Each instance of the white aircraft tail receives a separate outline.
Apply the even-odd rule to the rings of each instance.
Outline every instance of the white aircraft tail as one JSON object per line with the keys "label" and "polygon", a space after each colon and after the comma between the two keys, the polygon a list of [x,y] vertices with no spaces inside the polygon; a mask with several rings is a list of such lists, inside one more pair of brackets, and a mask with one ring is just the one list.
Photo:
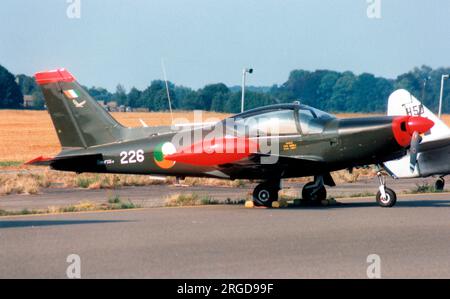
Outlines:
{"label": "white aircraft tail", "polygon": [[[420,116],[425,117],[431,120],[435,123],[434,127],[424,137],[423,135],[421,144],[433,141],[449,138],[450,134],[450,130],[445,123],[441,120],[426,107],[410,93],[406,90],[400,89],[391,94],[388,101],[388,115],[393,116],[397,115],[401,116],[405,115]],[[421,173],[417,164],[415,169],[411,172],[410,165],[410,158],[409,154],[399,159],[387,162],[384,163],[385,169],[391,173],[394,177],[401,178],[407,178],[420,177]]]}
{"label": "white aircraft tail", "polygon": [[441,139],[441,138],[450,136],[450,130],[445,123],[434,114],[410,93],[406,90],[400,89],[391,94],[388,101],[388,115],[391,116],[398,115],[402,116],[405,115],[420,116],[425,117],[431,120],[435,123],[434,127],[429,131],[431,132],[422,137],[423,139],[422,143],[433,140]]}

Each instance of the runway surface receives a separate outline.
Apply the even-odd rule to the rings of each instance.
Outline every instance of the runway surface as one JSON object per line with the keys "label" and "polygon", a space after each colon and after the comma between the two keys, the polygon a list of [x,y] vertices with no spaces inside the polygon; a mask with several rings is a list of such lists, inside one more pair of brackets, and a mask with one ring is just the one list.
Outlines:
{"label": "runway surface", "polygon": [[[0,196],[0,209],[11,211],[19,211],[25,208],[30,209],[46,209],[50,206],[57,206],[61,207],[78,204],[81,201],[87,200],[99,204],[106,203],[110,197],[118,196],[124,201],[129,200],[142,207],[158,207],[165,206],[165,202],[167,198],[175,194],[190,194],[194,193],[200,196],[208,196],[219,201],[225,201],[226,199],[239,200],[251,197],[252,191],[256,184],[247,183],[245,186],[237,188],[214,186],[191,186],[187,187],[170,185],[156,185],[140,187],[125,187],[114,190],[94,190],[70,188],[48,188],[35,195],[16,195]],[[332,188],[327,188],[328,195],[336,198],[353,196],[356,194],[376,193],[378,190],[378,182],[376,178],[363,180],[353,183],[340,184]],[[388,186],[392,188],[399,194],[417,189],[417,185],[423,185],[425,184],[434,185],[434,179],[424,179],[391,180],[393,179],[388,179]],[[283,182],[283,190],[292,196],[299,198],[304,183]]]}
{"label": "runway surface", "polygon": [[68,254],[78,254],[81,259],[81,278],[359,278],[365,278],[368,265],[366,259],[369,254],[378,254],[381,260],[381,277],[386,278],[450,278],[450,194],[400,196],[397,207],[390,209],[379,208],[371,199],[347,199],[339,206],[277,209],[246,209],[241,206],[214,206],[195,208],[155,208],[115,212],[83,213],[46,216],[13,217],[0,219],[0,278],[66,278],[67,259]]}

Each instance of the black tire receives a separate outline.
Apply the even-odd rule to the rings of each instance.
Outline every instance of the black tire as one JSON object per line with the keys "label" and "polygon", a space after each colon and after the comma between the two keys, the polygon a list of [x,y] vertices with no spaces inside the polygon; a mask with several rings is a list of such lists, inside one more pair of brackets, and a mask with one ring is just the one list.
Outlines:
{"label": "black tire", "polygon": [[382,207],[386,208],[390,208],[394,206],[396,204],[397,198],[396,194],[393,190],[389,188],[385,188],[386,197],[385,199],[381,198],[381,193],[379,190],[376,196],[376,200],[378,204]]}
{"label": "black tire", "polygon": [[316,192],[312,192],[316,190],[312,187],[314,184],[314,182],[309,182],[303,187],[302,192],[302,201],[305,202],[319,202],[323,200],[326,200],[327,196],[327,192],[325,186],[321,186]]}
{"label": "black tire", "polygon": [[274,186],[269,184],[262,183],[262,184],[257,185],[253,192],[253,200],[255,204],[255,205],[260,206],[272,207],[273,202],[278,200],[278,193],[279,189]]}
{"label": "black tire", "polygon": [[445,182],[444,178],[440,178],[436,181],[435,186],[435,190],[440,192],[444,191],[445,186]]}

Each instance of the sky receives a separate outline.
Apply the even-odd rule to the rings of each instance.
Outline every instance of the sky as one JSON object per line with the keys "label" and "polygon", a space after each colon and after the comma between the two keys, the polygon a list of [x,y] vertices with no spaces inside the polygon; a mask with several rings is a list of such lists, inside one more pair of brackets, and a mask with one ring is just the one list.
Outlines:
{"label": "sky", "polygon": [[[105,87],[113,91],[119,82],[129,89],[133,86],[143,89],[153,80],[163,78],[161,59],[165,62],[168,79],[176,84],[196,88],[212,83],[223,82],[229,86],[240,85],[243,67],[251,67],[256,70],[248,78],[248,85],[267,86],[284,83],[293,69],[352,71],[358,74],[365,72],[391,78],[424,64],[433,67],[450,67],[450,1],[445,0],[271,0],[57,0],[3,0],[0,9],[0,63],[15,74],[23,73],[29,75],[39,71],[65,67],[84,85]],[[80,1],[80,10],[74,9],[73,1]]]}

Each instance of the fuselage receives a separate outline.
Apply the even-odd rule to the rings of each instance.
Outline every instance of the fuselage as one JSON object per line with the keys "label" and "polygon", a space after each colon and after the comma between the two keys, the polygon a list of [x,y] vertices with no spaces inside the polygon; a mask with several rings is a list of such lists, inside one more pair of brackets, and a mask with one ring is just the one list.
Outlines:
{"label": "fuselage", "polygon": [[[211,126],[181,131],[162,130],[160,133],[140,138],[82,149],[65,150],[59,156],[98,155],[91,162],[80,165],[79,172],[98,172],[179,176],[216,177],[234,179],[265,179],[271,176],[283,178],[310,176],[347,168],[372,164],[398,158],[405,154],[405,147],[399,144],[394,135],[393,128],[394,117],[379,117],[344,119],[338,119],[307,106],[291,104],[280,105],[258,109],[237,115]],[[198,135],[202,141],[214,132],[222,132],[229,127],[228,123],[230,120],[243,126],[245,137],[259,144],[264,144],[270,151],[263,153],[274,158],[268,163],[261,163],[260,157],[231,164],[215,165],[195,165],[195,157],[190,164],[167,161],[164,157],[177,151],[182,147],[176,143],[181,133],[194,139]],[[268,127],[273,127],[276,118],[283,119],[280,131],[275,135],[261,133]],[[67,168],[65,163],[51,165],[53,168],[61,170],[73,170],[74,162]],[[268,115],[265,126],[262,120],[264,115]],[[256,116],[260,121],[250,123]],[[231,132],[237,132],[235,127]]]}

